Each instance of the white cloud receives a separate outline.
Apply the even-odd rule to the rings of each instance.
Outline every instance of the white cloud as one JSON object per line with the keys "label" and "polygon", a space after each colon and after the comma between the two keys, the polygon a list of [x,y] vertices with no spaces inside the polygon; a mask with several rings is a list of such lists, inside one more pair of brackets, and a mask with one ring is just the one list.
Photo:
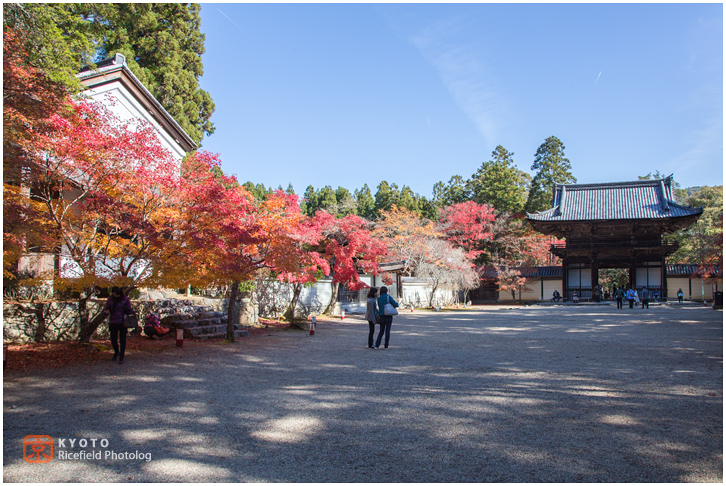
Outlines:
{"label": "white cloud", "polygon": [[441,22],[426,29],[418,35],[412,36],[409,40],[436,69],[443,82],[459,106],[489,142],[493,143],[499,138],[498,133],[502,125],[506,123],[507,99],[496,90],[496,79],[487,65],[483,53],[471,45],[448,40],[461,30],[460,22],[456,19]]}

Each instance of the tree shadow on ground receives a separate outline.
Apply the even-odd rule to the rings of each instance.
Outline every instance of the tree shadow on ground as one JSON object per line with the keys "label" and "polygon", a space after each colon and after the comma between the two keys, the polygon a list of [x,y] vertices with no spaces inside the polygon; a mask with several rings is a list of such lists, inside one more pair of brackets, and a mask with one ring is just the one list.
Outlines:
{"label": "tree shadow on ground", "polygon": [[[722,315],[700,310],[681,315],[665,308],[628,316],[610,310],[524,308],[515,311],[452,313],[403,313],[394,319],[391,350],[365,349],[366,324],[359,320],[321,322],[315,338],[301,333],[279,333],[255,340],[128,359],[125,369],[111,362],[104,366],[74,368],[72,372],[53,371],[5,381],[4,460],[6,481],[174,481],[329,482],[703,482],[722,480]],[[22,457],[22,438],[31,434],[70,437],[107,438],[113,450],[150,452],[152,461],[53,461],[47,464],[27,464]]]}

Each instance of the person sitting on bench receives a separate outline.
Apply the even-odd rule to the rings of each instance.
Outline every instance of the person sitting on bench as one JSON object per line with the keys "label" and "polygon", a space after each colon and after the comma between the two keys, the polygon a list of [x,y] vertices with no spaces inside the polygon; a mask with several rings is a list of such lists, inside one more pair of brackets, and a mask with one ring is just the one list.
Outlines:
{"label": "person sitting on bench", "polygon": [[556,303],[560,301],[558,300],[561,300],[561,296],[558,290],[554,290],[553,295],[552,302]]}

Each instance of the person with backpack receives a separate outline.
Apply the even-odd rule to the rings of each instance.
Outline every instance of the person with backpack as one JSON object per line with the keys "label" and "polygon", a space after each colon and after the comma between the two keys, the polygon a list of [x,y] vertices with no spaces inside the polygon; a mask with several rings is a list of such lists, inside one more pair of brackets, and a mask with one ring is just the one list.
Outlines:
{"label": "person with backpack", "polygon": [[[395,309],[400,306],[388,293],[388,288],[384,286],[380,290],[380,295],[377,300],[378,307],[380,314],[380,322],[381,328],[378,335],[374,349],[378,349],[385,333],[384,349],[388,349],[393,316],[398,313]],[[387,311],[392,308],[393,312]]]}

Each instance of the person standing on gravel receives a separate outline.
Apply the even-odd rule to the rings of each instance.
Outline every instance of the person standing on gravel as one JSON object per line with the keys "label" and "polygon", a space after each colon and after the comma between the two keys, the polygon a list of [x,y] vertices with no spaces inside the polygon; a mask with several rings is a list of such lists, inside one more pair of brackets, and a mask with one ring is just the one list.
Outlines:
{"label": "person standing on gravel", "polygon": [[[385,333],[384,349],[388,349],[393,316],[391,315],[387,315],[382,311],[380,313],[380,320],[381,328],[378,335],[374,349],[378,349]],[[388,288],[384,286],[380,288],[380,295],[377,300],[379,310],[384,310],[387,304],[391,304],[395,308],[399,307],[399,304],[393,299],[392,299],[388,293]]]}
{"label": "person standing on gravel", "polygon": [[626,297],[629,303],[629,309],[633,309],[633,307],[635,299],[635,291],[631,288],[629,288],[626,293]]}
{"label": "person standing on gravel", "polygon": [[642,308],[649,308],[649,303],[650,294],[649,290],[645,287],[643,287],[642,292],[641,298],[642,300]]}
{"label": "person standing on gravel", "polygon": [[376,297],[378,291],[375,287],[371,287],[367,295],[367,307],[365,317],[369,324],[368,345],[369,348],[374,348],[373,341],[375,329],[375,325],[379,322],[379,315],[380,315],[375,297]]}
{"label": "person standing on gravel", "polygon": [[[109,316],[109,327],[111,343],[114,350],[113,361],[118,360],[119,364],[123,365],[126,345],[127,330],[124,326],[124,316],[133,312],[129,298],[124,295],[122,287],[113,287],[111,296],[108,298],[104,308],[104,313]],[[119,335],[120,337],[120,348],[119,345]]]}
{"label": "person standing on gravel", "polygon": [[623,289],[622,288],[618,288],[614,293],[618,309],[622,309],[622,303],[624,296],[625,298],[625,293]]}

